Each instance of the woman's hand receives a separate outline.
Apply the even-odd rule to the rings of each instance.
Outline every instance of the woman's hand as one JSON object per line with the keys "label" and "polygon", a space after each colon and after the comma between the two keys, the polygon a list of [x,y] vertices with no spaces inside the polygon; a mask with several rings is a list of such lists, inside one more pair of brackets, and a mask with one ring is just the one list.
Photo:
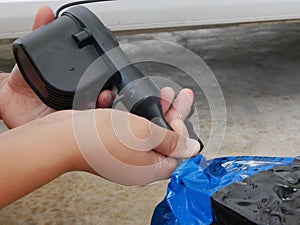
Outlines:
{"label": "woman's hand", "polygon": [[[28,122],[35,119],[40,118],[51,113],[56,110],[50,108],[43,103],[32,90],[25,81],[22,76],[17,65],[13,69],[11,73],[0,73],[0,119],[4,119],[3,120],[9,128],[13,128]],[[55,18],[53,11],[48,7],[41,7],[37,13],[34,21],[33,30],[51,22]],[[108,107],[112,101],[114,97],[113,93],[109,91],[104,91],[99,95],[97,106],[100,107]]]}
{"label": "woman's hand", "polygon": [[77,170],[93,173],[117,183],[128,185],[144,185],[152,182],[169,178],[178,165],[178,160],[196,155],[201,150],[198,142],[185,137],[187,132],[182,122],[189,111],[193,100],[193,94],[190,89],[185,89],[180,92],[171,107],[174,96],[173,90],[165,87],[161,92],[163,110],[169,123],[176,132],[164,129],[143,118],[129,113],[111,109],[99,109],[83,111],[75,111],[67,110],[53,113],[49,115],[0,134],[0,208],[29,193],[64,173]]}
{"label": "woman's hand", "polygon": [[73,112],[73,127],[75,140],[77,144],[78,158],[74,161],[79,162],[77,169],[83,170],[97,174],[107,179],[123,185],[144,185],[158,180],[162,180],[170,177],[172,173],[178,165],[178,159],[188,158],[197,154],[200,149],[199,143],[195,140],[189,139],[187,130],[183,122],[190,110],[194,98],[193,93],[190,89],[183,89],[173,102],[174,92],[171,88],[164,88],[161,92],[161,101],[166,120],[172,127],[175,131],[170,131],[162,128],[152,123],[146,119],[126,112],[109,109],[92,110],[87,111]]}

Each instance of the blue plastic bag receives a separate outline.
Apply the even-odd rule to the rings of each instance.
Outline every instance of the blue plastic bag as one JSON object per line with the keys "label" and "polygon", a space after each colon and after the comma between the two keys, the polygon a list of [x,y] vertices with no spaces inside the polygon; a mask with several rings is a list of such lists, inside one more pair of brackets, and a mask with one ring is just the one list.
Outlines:
{"label": "blue plastic bag", "polygon": [[202,155],[200,155],[182,163],[173,174],[169,184],[166,197],[156,208],[153,215],[151,225],[178,225],[209,225],[216,221],[211,206],[211,196],[216,192],[227,186],[237,182],[241,182],[245,179],[263,171],[269,170],[277,166],[291,165],[296,158],[264,157],[249,156],[241,157],[227,157],[219,158],[207,161]]}

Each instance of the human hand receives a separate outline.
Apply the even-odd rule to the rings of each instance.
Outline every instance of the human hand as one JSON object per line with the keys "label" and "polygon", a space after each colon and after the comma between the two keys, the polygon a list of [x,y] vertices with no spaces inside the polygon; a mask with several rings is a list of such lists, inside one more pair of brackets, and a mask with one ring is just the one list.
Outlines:
{"label": "human hand", "polygon": [[129,185],[144,185],[152,182],[169,178],[178,165],[178,159],[190,157],[197,154],[200,149],[198,141],[183,137],[187,134],[182,122],[189,111],[193,98],[193,93],[186,88],[180,92],[170,108],[170,104],[175,96],[171,88],[166,88],[161,91],[163,110],[166,118],[176,132],[167,130],[158,126],[143,118],[129,113],[111,109],[100,109],[81,111],[66,110],[53,113],[42,118],[35,120],[11,130],[0,134],[0,156],[2,160],[0,164],[0,208],[31,192],[66,172],[78,170],[93,173],[120,184]]}
{"label": "human hand", "polygon": [[162,128],[141,117],[125,112],[112,109],[106,109],[82,111],[73,111],[73,128],[77,146],[77,159],[72,161],[77,162],[76,169],[94,173],[114,182],[125,185],[144,185],[152,182],[169,178],[179,163],[180,159],[192,157],[200,151],[200,145],[196,140],[188,139],[188,132],[183,122],[190,110],[194,98],[193,93],[190,89],[182,89],[174,101],[174,91],[170,88],[164,88],[161,92],[161,101],[165,118],[175,131],[170,131]]}
{"label": "human hand", "polygon": [[[0,74],[0,119],[2,118],[5,123],[9,128],[13,128],[35,119],[43,117],[48,114],[54,112],[55,110],[45,105],[37,96],[28,85],[23,78],[17,65],[16,64],[11,73],[5,74]],[[34,21],[33,30],[38,28],[51,22],[55,17],[53,11],[48,7],[41,7],[37,13]],[[98,100],[97,107],[108,107],[112,101],[114,97],[113,93],[110,91],[103,91],[99,96]]]}

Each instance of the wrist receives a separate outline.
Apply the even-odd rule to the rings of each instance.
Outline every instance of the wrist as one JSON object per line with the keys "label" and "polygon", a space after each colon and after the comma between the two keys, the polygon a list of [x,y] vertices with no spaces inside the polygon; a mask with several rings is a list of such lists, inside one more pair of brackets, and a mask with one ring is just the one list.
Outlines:
{"label": "wrist", "polygon": [[53,139],[48,141],[55,143],[57,143],[53,150],[54,151],[57,159],[58,159],[56,167],[60,168],[61,174],[72,171],[76,170],[77,164],[77,150],[76,141],[73,134],[72,121],[72,111],[60,111],[49,115],[41,119],[41,123],[46,123],[37,126],[42,127],[46,127],[44,136],[52,137],[50,138]]}
{"label": "wrist", "polygon": [[61,143],[60,147],[55,149],[60,156],[62,160],[60,163],[60,167],[62,168],[62,173],[74,171],[82,171],[94,173],[94,172],[85,160],[80,151],[78,147],[73,129],[72,115],[74,111],[68,110],[60,111],[49,115],[44,118],[49,127],[49,132],[57,135],[55,138]]}

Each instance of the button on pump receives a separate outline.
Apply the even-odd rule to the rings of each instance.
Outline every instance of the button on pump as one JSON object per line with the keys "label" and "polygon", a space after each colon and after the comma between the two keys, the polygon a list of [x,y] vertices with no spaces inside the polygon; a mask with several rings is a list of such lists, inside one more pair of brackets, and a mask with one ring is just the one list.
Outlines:
{"label": "button on pump", "polygon": [[79,48],[83,48],[85,46],[89,44],[91,44],[92,40],[92,36],[90,32],[86,29],[84,29],[82,30],[77,33],[72,35],[72,36],[76,42]]}

